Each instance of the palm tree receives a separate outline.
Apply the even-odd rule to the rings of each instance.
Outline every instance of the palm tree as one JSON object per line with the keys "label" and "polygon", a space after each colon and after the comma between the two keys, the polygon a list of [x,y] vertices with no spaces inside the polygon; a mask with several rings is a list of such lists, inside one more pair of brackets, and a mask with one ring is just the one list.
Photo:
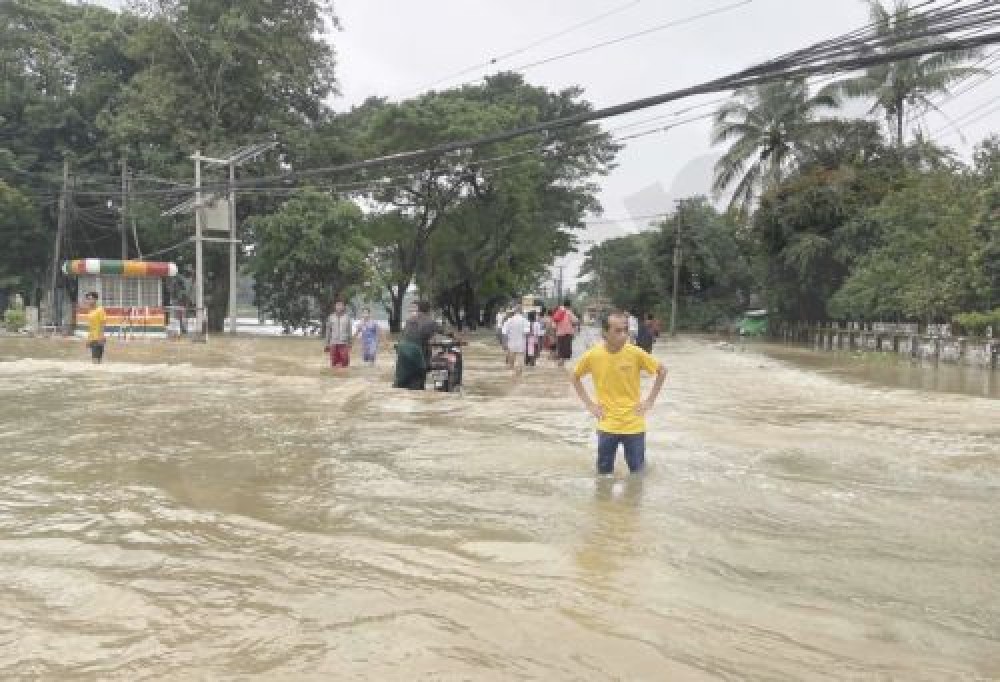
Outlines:
{"label": "palm tree", "polygon": [[[937,95],[948,94],[951,85],[975,75],[987,72],[966,65],[969,61],[980,58],[983,53],[979,50],[965,50],[927,55],[874,66],[865,71],[863,75],[843,80],[831,86],[844,96],[870,98],[874,101],[870,113],[881,111],[897,148],[903,148],[907,113],[911,107],[939,110],[931,98]],[[907,0],[896,0],[891,11],[878,0],[866,0],[869,5],[871,19],[878,37],[904,39],[924,26],[919,13],[910,8]],[[909,44],[916,45],[929,42],[927,38],[914,38]],[[896,44],[886,49],[897,50],[902,44]]]}
{"label": "palm tree", "polygon": [[834,94],[825,89],[813,97],[804,79],[765,84],[735,91],[733,99],[722,105],[715,115],[712,136],[712,145],[731,143],[727,152],[716,162],[713,192],[720,194],[737,182],[729,206],[748,210],[755,198],[768,188],[780,182],[786,172],[798,164],[814,131],[822,124],[816,117],[823,109],[837,107],[838,101]]}

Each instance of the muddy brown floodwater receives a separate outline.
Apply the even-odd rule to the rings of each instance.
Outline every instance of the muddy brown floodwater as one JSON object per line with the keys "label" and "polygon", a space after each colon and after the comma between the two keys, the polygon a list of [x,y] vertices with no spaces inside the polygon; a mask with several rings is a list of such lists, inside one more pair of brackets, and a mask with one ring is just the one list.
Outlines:
{"label": "muddy brown floodwater", "polygon": [[104,366],[91,366],[79,341],[0,339],[0,679],[537,680],[952,680],[1000,678],[1000,514],[1000,402],[985,396],[888,386],[752,350],[731,352],[692,338],[656,348],[671,374],[650,420],[647,476],[628,481],[619,458],[617,480],[595,480],[592,424],[562,373],[546,363],[517,383],[504,374],[496,347],[484,339],[470,347],[464,396],[396,391],[388,387],[392,358],[333,377],[315,339],[213,338],[208,345],[111,341]]}

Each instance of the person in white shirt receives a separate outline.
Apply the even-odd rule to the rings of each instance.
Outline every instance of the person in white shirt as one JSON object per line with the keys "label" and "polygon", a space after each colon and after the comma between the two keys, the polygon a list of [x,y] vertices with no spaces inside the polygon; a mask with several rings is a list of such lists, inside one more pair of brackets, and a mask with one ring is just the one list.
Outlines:
{"label": "person in white shirt", "polygon": [[514,369],[515,376],[520,376],[523,370],[524,358],[527,347],[527,338],[530,330],[528,320],[522,315],[520,307],[514,309],[513,315],[503,323],[502,332],[506,342],[507,357],[508,365]]}
{"label": "person in white shirt", "polygon": [[499,310],[496,315],[496,329],[497,339],[501,346],[505,345],[504,344],[503,337],[503,332],[502,330],[505,316],[503,310]]}
{"label": "person in white shirt", "polygon": [[639,333],[639,321],[636,316],[626,311],[625,315],[627,316],[627,325],[629,340],[631,343],[635,344]]}
{"label": "person in white shirt", "polygon": [[544,335],[544,328],[542,323],[538,318],[538,313],[532,309],[527,316],[528,326],[527,349],[526,347],[525,362],[526,366],[536,366],[537,360],[540,354],[542,344]]}

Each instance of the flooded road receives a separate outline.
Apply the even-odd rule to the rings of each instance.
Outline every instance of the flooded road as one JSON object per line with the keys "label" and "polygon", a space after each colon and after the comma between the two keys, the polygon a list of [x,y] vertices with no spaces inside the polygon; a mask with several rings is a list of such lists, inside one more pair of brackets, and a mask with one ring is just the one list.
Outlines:
{"label": "flooded road", "polygon": [[991,371],[985,368],[943,362],[935,363],[931,360],[911,360],[908,356],[895,353],[836,350],[832,351],[818,350],[810,346],[795,344],[765,343],[750,341],[743,344],[742,349],[756,352],[828,375],[874,386],[886,386],[965,394],[1000,399],[1000,371]]}
{"label": "flooded road", "polygon": [[315,339],[239,338],[190,343],[110,343],[104,366],[90,366],[81,342],[0,339],[0,679],[509,680],[939,680],[1000,678],[1000,522],[1000,402],[983,397],[862,385],[752,352],[725,352],[706,342],[683,339],[657,351],[671,372],[650,422],[647,477],[626,481],[620,457],[616,482],[595,481],[592,424],[563,375],[546,363],[517,384],[505,374],[495,345],[476,341],[467,356],[466,395],[416,394],[389,389],[392,358],[333,377]]}

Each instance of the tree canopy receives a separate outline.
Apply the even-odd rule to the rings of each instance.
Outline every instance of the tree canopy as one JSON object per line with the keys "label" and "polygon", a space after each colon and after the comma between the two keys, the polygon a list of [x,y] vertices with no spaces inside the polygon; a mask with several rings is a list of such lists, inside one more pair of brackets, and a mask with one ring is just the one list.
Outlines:
{"label": "tree canopy", "polygon": [[[259,305],[290,328],[318,320],[333,296],[357,294],[384,304],[398,329],[404,295],[417,291],[453,320],[481,320],[513,298],[539,289],[554,261],[578,249],[588,218],[600,212],[598,181],[613,169],[620,146],[597,122],[405,162],[392,155],[592,111],[580,87],[552,90],[512,72],[398,101],[374,97],[346,111],[331,110],[329,96],[337,91],[336,16],[329,0],[244,0],[131,0],[121,12],[59,0],[9,0],[0,9],[0,231],[9,247],[0,254],[0,288],[22,291],[37,302],[50,282],[65,162],[69,164],[61,258],[120,256],[166,258],[178,262],[185,281],[193,269],[192,216],[163,214],[192,195],[193,152],[221,158],[247,144],[274,139],[278,148],[237,168],[237,213],[246,272],[255,275]],[[981,73],[978,52],[955,52],[897,61],[818,88],[801,79],[738,90],[715,114],[711,142],[724,147],[714,178],[716,196],[732,195],[728,211],[700,196],[684,199],[672,214],[637,233],[592,246],[586,254],[581,291],[634,311],[667,314],[672,297],[674,247],[682,253],[677,295],[681,325],[704,328],[725,323],[747,306],[766,306],[779,321],[812,321],[851,317],[946,321],[960,314],[986,314],[1000,304],[1000,141],[987,139],[965,160],[920,126],[921,116],[957,85]],[[228,298],[227,249],[205,245],[205,276],[210,325],[220,328]],[[901,0],[891,6],[871,0],[872,17],[880,34],[920,44],[916,8]],[[203,168],[206,193],[227,192],[224,169]],[[872,109],[862,118],[850,118],[840,106],[853,97],[867,99]],[[348,172],[331,167],[386,156],[386,164]]]}

